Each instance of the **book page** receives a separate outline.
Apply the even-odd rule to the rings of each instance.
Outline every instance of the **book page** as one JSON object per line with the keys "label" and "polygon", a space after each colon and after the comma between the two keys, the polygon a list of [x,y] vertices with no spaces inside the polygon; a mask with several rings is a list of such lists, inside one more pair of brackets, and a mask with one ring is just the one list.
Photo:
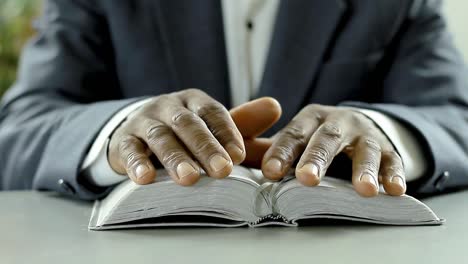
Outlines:
{"label": "book page", "polygon": [[309,187],[303,185],[292,176],[281,183],[275,195],[277,212],[293,221],[304,219],[325,217],[323,218],[346,219],[367,222],[386,224],[405,225],[428,224],[441,223],[441,221],[430,208],[418,200],[408,195],[396,196],[387,195],[383,190],[376,197],[362,197],[355,190],[351,182],[339,179],[328,177],[323,178],[319,186]]}
{"label": "book page", "polygon": [[251,184],[257,187],[262,184],[262,178],[264,177],[260,177],[252,171],[252,169],[237,165],[234,165],[231,174],[227,177],[234,179],[246,182]]}
{"label": "book page", "polygon": [[129,180],[119,184],[109,196],[101,201],[96,210],[95,214],[96,222],[93,228],[99,229],[105,226],[112,227],[136,225],[164,225],[164,221],[171,221],[171,225],[187,225],[188,219],[196,219],[210,221],[210,223],[191,223],[195,225],[214,225],[219,226],[222,222],[227,225],[240,225],[256,221],[260,215],[269,214],[266,198],[263,194],[258,192],[260,185],[259,179],[248,169],[239,166],[235,166],[231,175],[223,179],[215,179],[203,173],[199,181],[192,186],[181,186],[175,183],[164,170],[159,170],[156,182],[146,185],[137,185]]}

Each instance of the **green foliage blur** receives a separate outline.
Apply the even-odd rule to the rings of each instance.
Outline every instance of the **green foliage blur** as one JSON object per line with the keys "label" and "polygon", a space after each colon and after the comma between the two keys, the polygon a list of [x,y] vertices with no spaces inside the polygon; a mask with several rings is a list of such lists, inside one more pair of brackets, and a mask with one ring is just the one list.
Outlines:
{"label": "green foliage blur", "polygon": [[16,72],[19,54],[26,41],[35,33],[32,27],[32,22],[38,14],[41,3],[39,0],[0,0],[0,99],[3,94],[11,85],[14,81],[16,77]]}

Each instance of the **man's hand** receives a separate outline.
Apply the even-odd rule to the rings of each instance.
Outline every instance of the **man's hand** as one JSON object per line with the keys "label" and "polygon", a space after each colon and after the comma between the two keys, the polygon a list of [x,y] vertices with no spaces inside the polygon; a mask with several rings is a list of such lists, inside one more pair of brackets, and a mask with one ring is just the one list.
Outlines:
{"label": "man's hand", "polygon": [[240,164],[245,159],[245,149],[242,137],[228,111],[219,103],[201,91],[192,89],[179,92],[158,96],[134,112],[117,128],[110,141],[109,152],[109,161],[112,168],[118,173],[127,174],[135,183],[144,184],[153,182],[156,176],[156,171],[150,159],[154,153],[174,180],[181,185],[191,185],[198,181],[202,167],[210,177],[221,178],[228,176],[231,172],[233,164]]}
{"label": "man's hand", "polygon": [[242,135],[243,135],[246,152],[246,157],[243,163],[246,166],[256,168],[260,168],[263,157],[265,153],[270,147],[273,141],[271,138],[261,138],[257,137],[267,130],[277,122],[281,116],[282,110],[278,101],[270,97],[263,97],[258,99],[248,102],[230,110],[230,114]]}
{"label": "man's hand", "polygon": [[364,115],[356,111],[350,109],[318,105],[309,105],[302,110],[292,121],[275,136],[271,146],[266,152],[262,161],[262,170],[265,177],[276,181],[284,177],[295,161],[299,159],[295,172],[297,179],[306,186],[314,186],[318,184],[324,175],[335,156],[344,151],[353,161],[352,181],[357,192],[363,196],[374,196],[378,194],[379,182],[382,183],[387,193],[391,195],[402,195],[406,190],[406,184],[402,161],[392,145],[386,137],[374,123]]}

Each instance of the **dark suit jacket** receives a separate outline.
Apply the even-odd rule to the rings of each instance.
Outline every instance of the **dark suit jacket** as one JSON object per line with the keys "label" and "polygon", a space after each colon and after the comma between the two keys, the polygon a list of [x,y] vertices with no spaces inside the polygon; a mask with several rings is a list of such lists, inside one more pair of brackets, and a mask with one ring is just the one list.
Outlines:
{"label": "dark suit jacket", "polygon": [[[96,199],[107,191],[88,185],[79,174],[81,164],[93,140],[107,120],[120,109],[144,96],[164,94],[191,87],[200,88],[229,108],[229,84],[220,0],[49,0],[42,17],[37,23],[39,34],[24,50],[17,82],[2,100],[0,122],[0,187],[4,189],[49,189],[86,199]],[[453,44],[440,10],[440,0],[289,0],[281,2],[264,76],[257,96],[273,96],[282,104],[284,111],[282,119],[268,134],[273,133],[283,126],[306,104],[351,105],[380,111],[402,122],[416,135],[428,161],[426,176],[409,187],[412,193],[433,193],[449,188],[468,185],[468,72]]]}

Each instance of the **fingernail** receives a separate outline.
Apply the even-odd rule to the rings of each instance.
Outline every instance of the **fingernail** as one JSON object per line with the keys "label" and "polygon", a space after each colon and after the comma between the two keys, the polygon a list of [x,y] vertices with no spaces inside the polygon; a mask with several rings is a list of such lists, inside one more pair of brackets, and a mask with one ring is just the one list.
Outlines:
{"label": "fingernail", "polygon": [[193,175],[197,173],[197,171],[192,165],[187,162],[183,162],[178,165],[176,170],[177,172],[177,176],[181,179],[188,176]]}
{"label": "fingernail", "polygon": [[236,157],[242,158],[244,154],[244,152],[240,147],[233,143],[231,143],[226,146],[226,150],[231,156],[231,158],[238,158]]}
{"label": "fingernail", "polygon": [[135,174],[138,179],[144,178],[147,174],[149,172],[149,168],[148,166],[143,164],[139,164],[136,168],[135,170]]}
{"label": "fingernail", "polygon": [[266,170],[273,173],[278,173],[282,172],[282,165],[281,161],[275,158],[271,159],[265,164],[265,170]]}
{"label": "fingernail", "polygon": [[375,181],[374,177],[373,177],[368,174],[363,174],[360,179],[361,182],[366,182],[372,184],[372,185],[377,186],[376,182]]}
{"label": "fingernail", "polygon": [[320,174],[319,169],[316,165],[312,163],[309,163],[305,165],[296,170],[296,176],[301,183],[307,186],[315,186],[319,184],[320,182]]}
{"label": "fingernail", "polygon": [[391,182],[399,185],[403,187],[404,187],[404,183],[403,179],[399,176],[393,176],[391,180]]}
{"label": "fingernail", "polygon": [[301,174],[304,173],[308,175],[306,176],[312,176],[318,178],[320,178],[319,171],[318,167],[314,164],[312,163],[310,163],[303,166],[299,169],[299,171]]}
{"label": "fingernail", "polygon": [[230,161],[229,161],[220,155],[215,155],[211,158],[210,163],[210,165],[212,169],[212,170],[216,172],[221,170],[227,166],[230,165]]}

